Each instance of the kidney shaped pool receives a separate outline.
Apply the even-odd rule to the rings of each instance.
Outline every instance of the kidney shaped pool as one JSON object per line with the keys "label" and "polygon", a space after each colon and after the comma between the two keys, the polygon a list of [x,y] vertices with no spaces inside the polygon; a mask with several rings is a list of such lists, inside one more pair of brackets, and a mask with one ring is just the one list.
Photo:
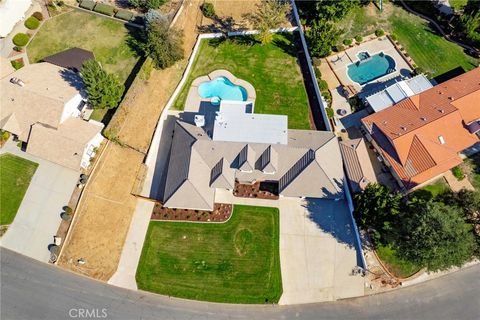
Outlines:
{"label": "kidney shaped pool", "polygon": [[246,101],[248,96],[246,89],[244,87],[233,84],[230,80],[225,77],[221,76],[208,81],[201,83],[198,89],[199,95],[203,98],[212,98],[212,102],[220,102],[220,100]]}

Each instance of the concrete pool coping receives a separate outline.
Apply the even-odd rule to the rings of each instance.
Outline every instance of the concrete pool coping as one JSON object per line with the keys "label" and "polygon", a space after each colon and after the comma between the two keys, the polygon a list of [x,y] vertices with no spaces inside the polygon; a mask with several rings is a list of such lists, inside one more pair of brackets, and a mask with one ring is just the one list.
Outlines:
{"label": "concrete pool coping", "polygon": [[199,109],[202,102],[211,102],[211,98],[206,99],[201,97],[198,93],[198,86],[202,83],[206,81],[210,81],[218,77],[224,77],[226,78],[235,85],[242,86],[246,90],[247,94],[247,101],[254,103],[256,98],[256,92],[253,86],[248,82],[242,79],[235,77],[232,73],[227,70],[222,69],[218,69],[211,72],[207,75],[205,75],[198,77],[193,80],[188,92],[188,94],[185,102],[185,106],[184,110],[187,111],[198,112]]}

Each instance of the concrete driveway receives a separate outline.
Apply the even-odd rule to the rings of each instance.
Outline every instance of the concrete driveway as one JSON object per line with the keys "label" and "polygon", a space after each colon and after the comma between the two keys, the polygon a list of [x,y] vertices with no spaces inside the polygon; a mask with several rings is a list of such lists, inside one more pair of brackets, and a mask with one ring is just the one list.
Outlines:
{"label": "concrete driveway", "polygon": [[39,164],[13,222],[1,240],[0,244],[4,247],[30,257],[44,262],[48,262],[50,255],[48,250],[48,246],[53,243],[53,236],[56,234],[61,221],[60,215],[62,211],[62,207],[68,204],[69,200],[78,180],[79,172],[58,165],[30,155],[21,151],[15,146],[4,146],[1,153],[8,152],[35,162]]}
{"label": "concrete driveway", "polygon": [[364,279],[359,276],[352,276],[351,271],[357,264],[358,254],[355,236],[347,205],[343,200],[339,201],[315,199],[280,198],[280,255],[282,275],[283,291],[279,304],[284,305],[328,301],[364,295]]}

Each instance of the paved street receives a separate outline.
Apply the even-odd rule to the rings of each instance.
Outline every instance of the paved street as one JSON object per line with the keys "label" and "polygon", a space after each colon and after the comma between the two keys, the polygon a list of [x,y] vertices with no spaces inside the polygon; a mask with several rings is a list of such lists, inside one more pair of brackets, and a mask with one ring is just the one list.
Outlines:
{"label": "paved street", "polygon": [[22,151],[13,143],[10,141],[2,148],[1,153],[6,152],[11,153],[39,164],[13,222],[4,236],[0,240],[0,245],[33,258],[45,262],[49,261],[50,254],[48,250],[48,246],[53,243],[53,236],[56,235],[61,219],[62,207],[68,204],[69,200],[78,180],[79,173],[75,171],[31,155]]}
{"label": "paved street", "polygon": [[480,294],[480,266],[472,267],[438,279],[407,288],[379,295],[334,302],[296,306],[260,306],[244,305],[240,306],[199,302],[176,299],[118,288],[24,257],[5,249],[0,249],[1,261],[1,319],[31,319],[42,320],[71,319],[68,314],[74,315],[78,308],[101,311],[104,307],[109,319],[204,319],[262,319],[388,319],[457,320],[477,319],[480,312],[480,306],[478,298]]}

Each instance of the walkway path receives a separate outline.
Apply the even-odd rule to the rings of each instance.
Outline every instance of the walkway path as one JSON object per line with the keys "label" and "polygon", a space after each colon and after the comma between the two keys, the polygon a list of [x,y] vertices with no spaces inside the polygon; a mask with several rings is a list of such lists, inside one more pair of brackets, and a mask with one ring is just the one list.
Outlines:
{"label": "walkway path", "polygon": [[67,205],[78,180],[80,173],[34,156],[20,150],[15,143],[10,140],[0,149],[0,154],[6,153],[10,153],[29,160],[38,163],[39,165],[35,173],[27,190],[13,222],[1,240],[1,246],[5,247],[30,257],[47,263],[51,255],[47,247],[53,243],[53,237],[56,233],[60,224],[61,220],[62,207]]}
{"label": "walkway path", "polygon": [[461,189],[465,189],[469,190],[474,191],[475,189],[466,176],[464,179],[459,181],[453,174],[449,169],[444,175],[445,178],[452,191],[457,192],[461,190]]}

